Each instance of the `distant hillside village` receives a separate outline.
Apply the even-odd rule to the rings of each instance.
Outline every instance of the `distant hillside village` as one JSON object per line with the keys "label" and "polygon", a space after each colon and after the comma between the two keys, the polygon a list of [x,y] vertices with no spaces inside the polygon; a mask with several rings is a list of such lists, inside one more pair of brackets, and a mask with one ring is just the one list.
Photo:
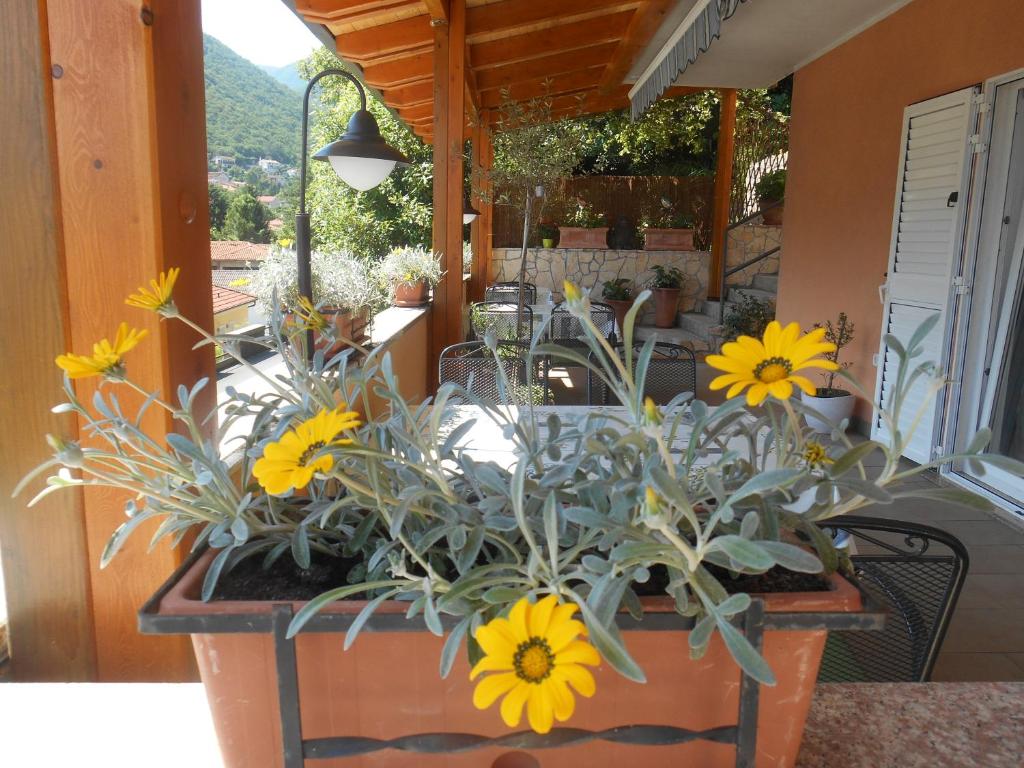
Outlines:
{"label": "distant hillside village", "polygon": [[288,235],[285,222],[290,220],[297,194],[298,170],[272,158],[244,159],[216,154],[208,156],[208,179],[210,203],[210,228],[211,240],[244,241],[259,243],[269,243]]}

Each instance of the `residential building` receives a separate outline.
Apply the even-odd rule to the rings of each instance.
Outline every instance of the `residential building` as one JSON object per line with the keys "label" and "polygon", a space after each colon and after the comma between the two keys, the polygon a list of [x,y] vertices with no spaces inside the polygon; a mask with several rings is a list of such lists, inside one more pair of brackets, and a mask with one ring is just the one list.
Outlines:
{"label": "residential building", "polygon": [[210,242],[211,262],[214,268],[224,270],[257,268],[266,258],[270,248],[269,244],[252,243],[245,241],[214,240]]}

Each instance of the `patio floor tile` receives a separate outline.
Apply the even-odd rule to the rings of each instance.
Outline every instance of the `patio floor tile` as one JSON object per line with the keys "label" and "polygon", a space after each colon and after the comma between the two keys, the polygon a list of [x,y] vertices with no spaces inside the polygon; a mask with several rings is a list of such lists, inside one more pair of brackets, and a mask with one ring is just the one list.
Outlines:
{"label": "patio floor tile", "polygon": [[1009,654],[991,653],[942,653],[933,671],[932,680],[938,682],[1017,681],[1024,680],[1024,668],[1015,663]]}
{"label": "patio floor tile", "polygon": [[1024,651],[1024,610],[1018,609],[994,610],[974,607],[965,602],[959,605],[952,619],[943,647],[943,651],[950,652],[993,653],[1011,653]]}

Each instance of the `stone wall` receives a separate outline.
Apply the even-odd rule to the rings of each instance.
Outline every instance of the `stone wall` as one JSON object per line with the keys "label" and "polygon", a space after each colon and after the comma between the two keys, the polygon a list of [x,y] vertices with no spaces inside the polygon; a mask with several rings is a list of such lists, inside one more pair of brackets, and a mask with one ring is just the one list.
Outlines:
{"label": "stone wall", "polygon": [[[561,299],[563,280],[568,279],[588,291],[593,298],[600,299],[603,282],[621,277],[632,280],[638,289],[644,287],[653,274],[651,266],[657,264],[676,267],[684,274],[685,280],[680,299],[679,311],[692,311],[707,295],[709,253],[694,251],[592,250],[586,249],[536,249],[530,248],[527,259],[527,281],[537,284],[539,298],[551,289],[557,300]],[[509,249],[494,248],[492,254],[488,278],[489,282],[511,281],[518,279],[521,252],[519,248]],[[641,324],[653,323],[653,301],[648,301],[641,318]]]}
{"label": "stone wall", "polygon": [[[729,236],[727,256],[727,267],[732,268],[782,243],[782,227],[759,224],[747,224],[730,231]],[[780,259],[782,254],[782,250],[729,277],[727,282],[731,286],[749,286],[754,276],[758,274],[778,274]]]}

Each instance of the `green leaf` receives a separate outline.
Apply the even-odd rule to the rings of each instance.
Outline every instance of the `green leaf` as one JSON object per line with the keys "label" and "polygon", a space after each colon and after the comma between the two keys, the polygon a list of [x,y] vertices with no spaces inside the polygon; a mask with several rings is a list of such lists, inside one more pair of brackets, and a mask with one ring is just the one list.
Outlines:
{"label": "green leaf", "polygon": [[982,427],[972,438],[966,450],[966,453],[978,453],[988,446],[991,440],[992,434],[991,430],[987,427]]}
{"label": "green leaf", "polygon": [[383,593],[369,601],[360,611],[352,623],[346,634],[342,649],[347,650],[351,647],[363,626],[380,604],[398,592],[394,589]]}
{"label": "green leaf", "polygon": [[783,542],[773,541],[759,541],[760,547],[770,555],[778,565],[792,571],[807,573],[819,573],[824,569],[820,559],[801,547]]}
{"label": "green leaf", "polygon": [[215,589],[218,580],[222,571],[235,548],[229,547],[220,551],[213,560],[205,575],[201,592],[201,600],[205,602],[210,600]]}
{"label": "green leaf", "polygon": [[767,571],[774,563],[773,558],[761,548],[760,543],[750,541],[735,535],[726,535],[715,538],[709,546],[724,551],[736,564],[758,571]]}
{"label": "green leaf", "polygon": [[440,661],[440,675],[444,680],[450,673],[458,653],[461,643],[467,632],[473,617],[466,617],[457,624],[451,631],[445,641],[442,651]]}
{"label": "green leaf", "polygon": [[381,589],[406,586],[408,582],[403,580],[385,580],[345,586],[336,588],[320,594],[303,605],[293,617],[289,625],[286,637],[290,639],[295,636],[310,619],[324,607],[329,604],[355,594]]}
{"label": "green leaf", "polygon": [[804,473],[799,469],[776,469],[754,475],[729,496],[727,503],[730,506],[739,501],[750,496],[787,487],[793,483]]}
{"label": "green leaf", "polygon": [[716,617],[718,629],[730,653],[739,666],[751,677],[763,684],[772,686],[776,684],[776,678],[765,660],[750,643],[744,634],[731,624],[726,618]]}
{"label": "green leaf", "polygon": [[307,527],[303,525],[299,525],[293,533],[291,540],[291,549],[293,557],[297,565],[304,569],[309,569],[311,560],[310,557],[310,550]]}
{"label": "green leaf", "polygon": [[646,683],[646,678],[642,670],[628,652],[616,631],[612,631],[598,620],[590,606],[573,592],[571,597],[580,607],[584,622],[589,632],[589,639],[605,660],[618,672],[628,679],[641,683]]}
{"label": "green leaf", "polygon": [[434,602],[428,594],[424,607],[424,621],[429,631],[433,634],[439,637],[443,636],[444,632],[441,620]]}
{"label": "green leaf", "polygon": [[869,455],[876,450],[884,450],[884,448],[880,443],[871,440],[867,440],[855,446],[840,456],[830,467],[830,474],[834,477],[838,477],[857,466]]}

